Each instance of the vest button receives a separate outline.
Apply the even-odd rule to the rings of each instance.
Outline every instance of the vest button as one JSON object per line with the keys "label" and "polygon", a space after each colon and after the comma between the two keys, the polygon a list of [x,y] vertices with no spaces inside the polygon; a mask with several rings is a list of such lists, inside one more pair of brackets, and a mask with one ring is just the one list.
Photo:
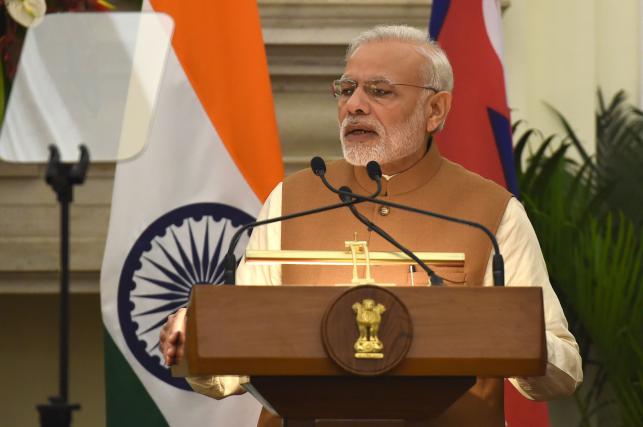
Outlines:
{"label": "vest button", "polygon": [[390,208],[387,206],[380,206],[379,209],[379,214],[382,216],[387,216],[390,212]]}

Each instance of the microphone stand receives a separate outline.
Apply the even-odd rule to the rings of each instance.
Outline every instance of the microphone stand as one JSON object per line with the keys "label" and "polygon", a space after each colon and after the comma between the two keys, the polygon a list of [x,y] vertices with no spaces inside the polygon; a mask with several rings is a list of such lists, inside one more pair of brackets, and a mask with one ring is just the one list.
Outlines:
{"label": "microphone stand", "polygon": [[[402,245],[385,231],[362,215],[353,205],[347,205],[353,216],[370,229],[374,231],[391,244],[400,250],[419,265],[427,274],[430,279],[431,284],[438,286],[443,284],[443,279],[438,275],[412,252]],[[332,186],[325,176],[326,169],[324,161],[320,157],[316,157],[310,162],[314,173],[320,178],[324,186],[332,192],[339,195],[340,199],[345,202],[352,200],[359,200],[348,187],[341,187],[339,190]],[[367,166],[368,177],[375,182],[377,186],[376,190],[371,196],[363,199],[377,200],[376,198],[381,192],[382,187],[381,178],[382,175],[380,166],[376,161],[370,161]]]}
{"label": "microphone stand", "polygon": [[[363,196],[349,191],[345,191],[346,186],[339,190],[335,189],[328,181],[325,176],[326,168],[325,163],[321,157],[314,157],[311,162],[311,167],[315,175],[319,176],[324,185],[331,191],[339,195],[342,200],[346,197],[356,200],[367,201],[416,213],[429,216],[448,221],[470,226],[478,229],[484,232],[490,240],[494,250],[494,254],[492,260],[492,271],[494,286],[504,286],[505,282],[504,277],[504,261],[494,234],[488,228],[481,224],[474,222],[450,216],[395,203],[375,198],[381,192],[381,168],[377,162],[372,161],[367,164],[367,171],[370,179],[377,183],[377,190],[372,196]],[[418,264],[431,276],[429,267],[420,261]],[[367,225],[364,221],[358,217],[354,208],[350,210],[358,219]],[[416,258],[412,258],[417,262]],[[367,222],[372,223],[366,219]]]}
{"label": "microphone stand", "polygon": [[309,215],[336,209],[355,204],[361,203],[364,201],[355,199],[348,202],[344,202],[304,211],[282,216],[271,218],[265,220],[252,222],[244,225],[237,230],[233,236],[227,252],[224,259],[224,284],[229,285],[234,285],[236,280],[236,272],[237,262],[234,254],[234,250],[237,246],[243,232],[256,227]]}
{"label": "microphone stand", "polygon": [[[369,220],[364,216],[352,205],[347,205],[353,216],[357,219],[369,229],[375,232],[391,244],[400,250],[419,265],[427,274],[430,279],[431,284],[438,286],[443,284],[443,279],[434,272],[427,264],[422,261],[411,251],[401,244],[381,228]],[[314,174],[318,176],[326,188],[339,196],[341,200],[347,203],[351,200],[356,200],[352,192],[349,187],[343,186],[338,190],[330,184],[325,175],[326,171],[325,161],[322,158],[317,156],[311,160],[311,168]],[[381,169],[379,165],[376,161],[369,161],[366,168],[369,178],[375,182],[377,186],[375,191],[369,198],[374,200],[381,193],[382,185],[381,179],[382,175]]]}
{"label": "microphone stand", "polygon": [[90,161],[88,149],[85,145],[79,145],[80,155],[79,160],[76,164],[61,163],[59,149],[53,145],[49,145],[49,159],[45,175],[45,179],[55,192],[60,206],[61,217],[60,228],[60,264],[61,268],[60,279],[60,300],[59,311],[60,319],[59,332],[60,336],[59,349],[59,396],[50,397],[48,404],[37,405],[37,409],[40,415],[40,426],[45,427],[67,427],[71,426],[72,411],[80,409],[80,404],[69,404],[68,399],[68,369],[69,347],[69,207],[73,199],[73,187],[84,182]]}
{"label": "microphone stand", "polygon": [[[239,229],[233,236],[227,252],[224,258],[224,284],[229,285],[234,285],[236,281],[236,273],[237,263],[234,251],[243,232],[254,227],[296,218],[303,216],[315,214],[348,206],[364,202],[364,200],[353,199],[340,203],[322,207],[286,215],[246,224]],[[319,157],[314,157],[311,162],[311,168],[314,174],[325,180],[324,176],[326,169],[324,161]],[[370,196],[377,197],[381,191],[381,180],[377,180],[377,191]],[[373,162],[375,166],[379,169],[379,165]]]}
{"label": "microphone stand", "polygon": [[448,221],[470,226],[478,229],[485,233],[491,241],[494,252],[492,263],[493,276],[494,286],[504,286],[504,261],[499,249],[499,246],[493,233],[488,228],[481,224],[474,222],[442,214],[392,202],[381,199],[344,191],[341,189],[334,191],[338,194],[349,197],[353,200],[367,201],[378,204],[420,214],[442,219]]}
{"label": "microphone stand", "polygon": [[[385,231],[363,215],[352,205],[347,205],[352,214],[361,222],[370,229],[374,231],[383,238],[401,251],[418,264],[426,272],[430,279],[430,285],[439,286],[443,284],[443,279],[438,275],[412,252],[397,241]],[[353,193],[349,187],[342,187],[339,189],[340,193],[340,198],[344,201],[352,200],[348,194],[348,193]]]}

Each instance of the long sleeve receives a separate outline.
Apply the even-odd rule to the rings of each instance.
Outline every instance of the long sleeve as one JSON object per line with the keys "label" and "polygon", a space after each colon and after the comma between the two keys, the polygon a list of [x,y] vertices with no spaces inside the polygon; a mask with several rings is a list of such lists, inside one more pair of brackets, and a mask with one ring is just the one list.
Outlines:
{"label": "long sleeve", "polygon": [[[575,339],[568,329],[568,325],[559,301],[550,283],[545,262],[534,230],[521,203],[512,198],[508,205],[497,232],[498,242],[505,261],[506,286],[539,286],[543,289],[544,311],[546,334],[547,356],[546,374],[540,377],[518,378],[511,378],[510,382],[527,398],[535,400],[547,400],[558,396],[572,394],[583,378],[581,360]],[[484,281],[485,286],[493,286],[491,262],[490,258]]]}
{"label": "long sleeve", "polygon": [[[281,285],[281,265],[248,265],[243,258],[238,268],[236,276],[236,283],[239,285]],[[253,231],[246,249],[261,250],[281,250],[281,224],[277,222],[263,226],[257,227]],[[281,215],[282,195],[282,185],[280,182],[271,193],[260,212],[257,220],[262,220],[276,217]]]}
{"label": "long sleeve", "polygon": [[[199,393],[218,399],[233,395],[244,393],[243,384],[250,380],[245,376],[201,376],[186,378],[192,389]],[[238,268],[236,275],[236,284],[241,285],[281,285],[281,266],[248,265],[243,258]],[[281,245],[281,228],[279,223],[254,228],[247,246],[248,249],[266,249],[279,250]],[[281,215],[281,183],[273,191],[262,208],[257,219],[261,220]]]}

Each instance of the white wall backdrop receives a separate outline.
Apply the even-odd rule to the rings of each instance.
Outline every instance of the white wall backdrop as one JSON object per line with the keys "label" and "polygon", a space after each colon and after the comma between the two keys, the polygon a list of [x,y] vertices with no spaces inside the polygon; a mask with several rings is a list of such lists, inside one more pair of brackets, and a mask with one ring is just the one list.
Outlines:
{"label": "white wall backdrop", "polygon": [[594,153],[596,89],[601,87],[605,96],[610,99],[618,90],[625,89],[632,103],[643,102],[643,97],[640,89],[643,85],[642,45],[641,24],[643,20],[643,0],[565,0],[541,0],[537,2],[526,0],[512,0],[503,17],[505,40],[505,59],[508,89],[509,104],[512,109],[512,120],[526,119],[530,125],[548,134],[562,130],[544,103],[552,104],[567,117],[587,146],[587,150]]}

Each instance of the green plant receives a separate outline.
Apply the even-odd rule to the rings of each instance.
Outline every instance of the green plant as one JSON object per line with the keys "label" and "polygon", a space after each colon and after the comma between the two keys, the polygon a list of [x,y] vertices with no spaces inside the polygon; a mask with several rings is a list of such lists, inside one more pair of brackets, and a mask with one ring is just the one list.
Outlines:
{"label": "green plant", "polygon": [[[538,234],[553,285],[561,300],[573,332],[579,344],[585,367],[592,367],[596,374],[576,395],[582,426],[591,426],[597,412],[608,412],[623,426],[635,426],[643,423],[643,262],[643,189],[643,113],[625,103],[625,96],[619,92],[609,104],[605,104],[600,93],[597,117],[597,156],[589,156],[567,121],[556,112],[567,132],[567,136],[562,141],[553,136],[546,138],[533,129],[526,130],[518,139],[515,150],[516,167],[524,204]],[[579,153],[582,163],[571,160],[568,151],[573,148]],[[526,156],[526,167],[521,167]]]}
{"label": "green plant", "polygon": [[598,109],[596,115],[596,157],[593,158],[587,154],[580,140],[569,123],[559,112],[552,108],[553,113],[558,117],[566,132],[568,141],[575,147],[583,160],[595,174],[591,178],[591,182],[604,198],[601,202],[602,208],[609,210],[620,210],[640,228],[643,224],[643,166],[643,111],[627,103],[625,92],[619,91],[610,102],[606,103],[602,93],[598,91]]}

